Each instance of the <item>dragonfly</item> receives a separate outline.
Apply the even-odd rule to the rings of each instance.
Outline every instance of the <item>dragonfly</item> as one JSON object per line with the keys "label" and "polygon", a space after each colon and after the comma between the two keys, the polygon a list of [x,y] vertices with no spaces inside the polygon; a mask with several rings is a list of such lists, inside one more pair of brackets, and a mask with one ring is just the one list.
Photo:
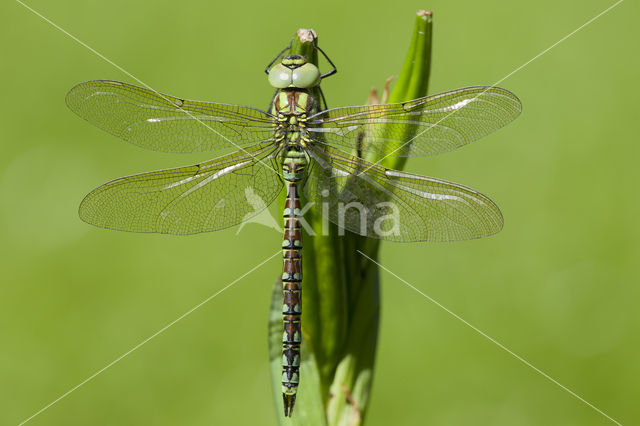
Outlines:
{"label": "dragonfly", "polygon": [[81,220],[99,227],[123,231],[185,235],[224,229],[252,218],[273,203],[284,189],[283,221],[284,225],[282,289],[283,293],[282,392],[285,416],[291,417],[300,380],[302,292],[302,200],[343,230],[367,237],[400,242],[465,240],[493,235],[503,227],[503,217],[498,207],[486,196],[470,188],[452,182],[398,171],[362,159],[363,155],[426,156],[440,154],[468,144],[508,124],[521,113],[521,103],[512,92],[492,86],[467,87],[400,103],[327,108],[323,97],[315,96],[322,80],[338,71],[329,58],[314,44],[334,68],[324,73],[303,55],[280,53],[267,68],[268,82],[276,90],[267,111],[240,105],[187,100],[122,82],[105,80],[83,82],[72,88],[65,98],[69,108],[83,119],[128,142],[152,150],[178,153],[236,151],[195,165],[142,173],[113,180],[91,191],[79,205]]}

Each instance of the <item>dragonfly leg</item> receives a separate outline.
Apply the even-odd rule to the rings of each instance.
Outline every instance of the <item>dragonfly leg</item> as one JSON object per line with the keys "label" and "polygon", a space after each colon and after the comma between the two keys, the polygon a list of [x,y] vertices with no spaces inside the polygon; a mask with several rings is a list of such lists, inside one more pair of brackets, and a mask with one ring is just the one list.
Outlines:
{"label": "dragonfly leg", "polygon": [[292,38],[288,46],[283,49],[270,63],[266,66],[265,71],[266,74],[269,74],[271,66],[277,61],[284,52],[290,49],[293,43],[294,38]]}
{"label": "dragonfly leg", "polygon": [[325,110],[328,109],[328,106],[323,92],[321,87],[319,86],[317,86],[320,96],[324,105],[324,106],[320,107]]}
{"label": "dragonfly leg", "polygon": [[333,69],[328,72],[321,75],[322,80],[323,79],[337,73],[337,68],[335,65],[322,49],[318,46],[317,47],[316,38],[314,38],[313,43],[314,48],[317,50],[322,54],[332,67],[332,68]]}

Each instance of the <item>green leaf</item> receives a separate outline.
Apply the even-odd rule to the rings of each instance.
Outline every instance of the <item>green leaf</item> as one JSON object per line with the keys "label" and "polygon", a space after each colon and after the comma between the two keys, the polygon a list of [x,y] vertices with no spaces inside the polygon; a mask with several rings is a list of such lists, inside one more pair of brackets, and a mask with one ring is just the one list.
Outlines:
{"label": "green leaf", "polygon": [[[426,96],[428,91],[428,82],[430,73],[431,63],[432,29],[433,15],[430,11],[419,10],[416,15],[411,44],[402,69],[395,86],[389,98],[389,103],[396,103],[403,102]],[[391,169],[401,170],[406,162],[406,157],[393,156],[391,152],[387,152],[388,157],[377,158],[373,155],[365,158],[374,162],[381,160],[380,164]],[[415,135],[415,126],[406,126],[403,140],[408,140]]]}

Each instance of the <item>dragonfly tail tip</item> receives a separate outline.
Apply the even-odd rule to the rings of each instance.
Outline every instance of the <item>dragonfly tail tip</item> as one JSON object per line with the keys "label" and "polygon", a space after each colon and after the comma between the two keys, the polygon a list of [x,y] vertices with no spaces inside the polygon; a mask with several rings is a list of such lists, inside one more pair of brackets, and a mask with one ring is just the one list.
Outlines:
{"label": "dragonfly tail tip", "polygon": [[295,403],[296,395],[294,394],[292,395],[283,393],[284,411],[285,418],[286,417],[291,417],[293,409]]}

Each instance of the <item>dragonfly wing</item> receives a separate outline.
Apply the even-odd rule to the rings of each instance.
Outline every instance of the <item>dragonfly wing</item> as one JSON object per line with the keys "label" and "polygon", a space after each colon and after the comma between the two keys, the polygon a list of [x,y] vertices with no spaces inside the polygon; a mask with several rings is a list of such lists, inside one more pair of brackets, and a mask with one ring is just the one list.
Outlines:
{"label": "dragonfly wing", "polygon": [[117,179],[100,186],[86,196],[79,208],[80,218],[90,224],[105,228],[135,232],[148,232],[184,235],[218,230],[232,226],[257,215],[275,199],[284,186],[273,165],[275,147],[269,144],[247,148],[247,152],[237,152],[197,165],[145,173]]}
{"label": "dragonfly wing", "polygon": [[98,80],[79,84],[70,90],[65,100],[70,109],[84,119],[100,128],[133,144],[152,150],[170,152],[202,152],[234,147],[238,149],[270,140],[273,135],[273,117],[265,112],[247,107],[235,105],[185,100],[125,83],[114,81]]}
{"label": "dragonfly wing", "polygon": [[314,162],[308,179],[304,186],[305,196],[313,202],[312,207],[340,227],[364,236],[402,242],[425,241],[451,241],[478,238],[494,234],[502,228],[503,220],[500,210],[489,198],[467,187],[442,180],[387,169],[351,156],[339,150],[310,145],[308,151]]}
{"label": "dragonfly wing", "polygon": [[434,155],[447,152],[474,141],[504,126],[516,118],[521,111],[521,103],[514,94],[504,89],[488,86],[478,86],[459,89],[402,103],[337,108],[323,111],[309,118],[309,131],[317,133],[318,142],[325,143],[347,151],[358,151],[363,148],[365,152],[383,156],[387,155],[400,156],[417,156]]}

